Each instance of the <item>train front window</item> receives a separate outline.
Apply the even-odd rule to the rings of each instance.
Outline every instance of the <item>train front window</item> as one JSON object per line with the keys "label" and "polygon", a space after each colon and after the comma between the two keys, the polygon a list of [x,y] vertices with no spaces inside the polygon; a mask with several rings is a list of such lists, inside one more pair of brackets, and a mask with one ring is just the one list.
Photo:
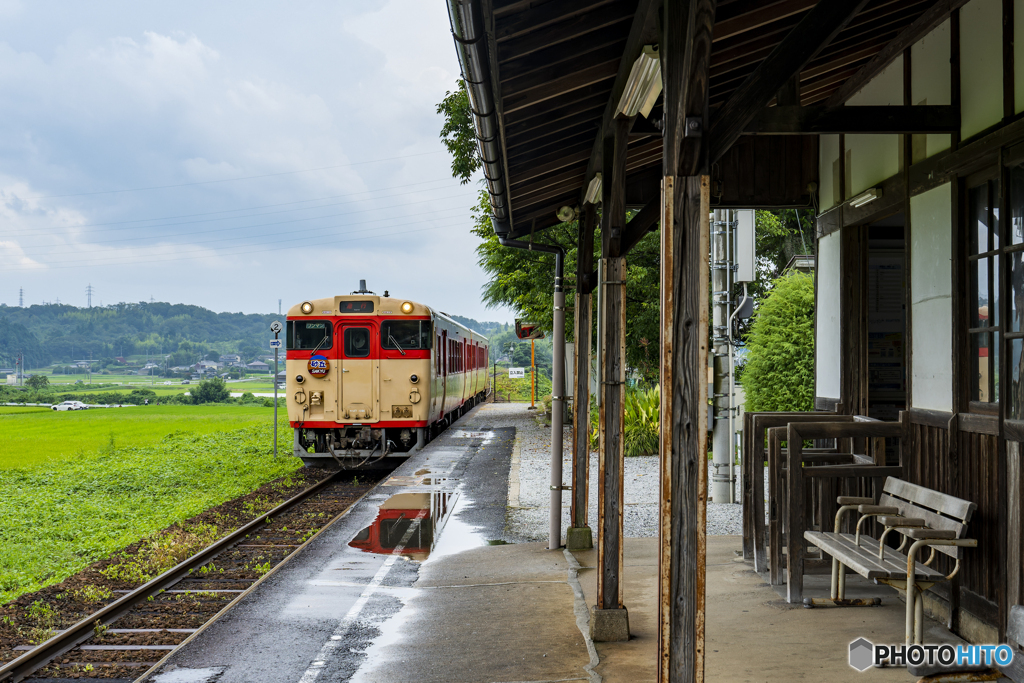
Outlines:
{"label": "train front window", "polygon": [[349,358],[364,358],[369,356],[370,348],[370,331],[366,328],[360,328],[353,327],[344,329],[344,344],[345,356]]}
{"label": "train front window", "polygon": [[404,351],[413,350],[423,350],[430,349],[432,333],[430,320],[388,320],[381,323],[381,344],[383,349]]}
{"label": "train front window", "polygon": [[316,320],[288,320],[286,331],[287,349],[296,350],[330,349],[333,343],[332,326],[328,321]]}

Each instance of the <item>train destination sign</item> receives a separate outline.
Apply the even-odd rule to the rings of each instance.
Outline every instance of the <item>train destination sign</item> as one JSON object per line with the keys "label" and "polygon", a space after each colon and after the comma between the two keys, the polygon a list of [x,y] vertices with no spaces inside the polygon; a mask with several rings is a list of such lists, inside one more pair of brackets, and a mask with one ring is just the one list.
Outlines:
{"label": "train destination sign", "polygon": [[307,366],[309,374],[314,377],[323,377],[329,372],[329,361],[325,356],[317,354],[311,357],[308,362]]}
{"label": "train destination sign", "polygon": [[525,368],[520,367],[518,368],[509,368],[508,375],[510,379],[521,378],[525,378]]}

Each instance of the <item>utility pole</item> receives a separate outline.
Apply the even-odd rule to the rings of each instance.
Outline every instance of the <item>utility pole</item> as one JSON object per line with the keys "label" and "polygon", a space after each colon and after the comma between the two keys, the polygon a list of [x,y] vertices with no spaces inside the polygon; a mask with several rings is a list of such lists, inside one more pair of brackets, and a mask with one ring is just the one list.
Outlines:
{"label": "utility pole", "polygon": [[87,307],[90,308],[92,307],[91,299],[92,301],[93,288],[91,284],[88,284],[86,289],[87,299]]}
{"label": "utility pole", "polygon": [[732,476],[733,448],[733,438],[730,432],[731,397],[729,390],[729,364],[731,347],[729,343],[728,326],[730,317],[732,269],[731,246],[731,235],[736,222],[736,212],[732,210],[715,210],[712,228],[712,261],[713,339],[713,402],[714,406],[712,500],[717,503],[735,502],[734,485]]}

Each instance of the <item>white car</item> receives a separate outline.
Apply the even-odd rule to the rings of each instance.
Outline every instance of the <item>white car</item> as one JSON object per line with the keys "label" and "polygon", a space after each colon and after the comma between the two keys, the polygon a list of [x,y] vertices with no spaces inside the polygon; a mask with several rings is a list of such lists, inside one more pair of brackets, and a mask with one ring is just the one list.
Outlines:
{"label": "white car", "polygon": [[87,409],[89,406],[79,401],[69,400],[52,406],[51,409],[55,411],[82,410]]}

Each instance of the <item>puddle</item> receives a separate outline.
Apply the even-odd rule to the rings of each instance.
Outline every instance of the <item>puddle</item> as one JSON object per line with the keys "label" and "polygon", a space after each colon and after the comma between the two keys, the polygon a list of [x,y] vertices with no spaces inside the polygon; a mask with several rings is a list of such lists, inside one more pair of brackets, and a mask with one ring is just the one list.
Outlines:
{"label": "puddle", "polygon": [[458,429],[452,431],[452,438],[460,438],[483,439],[485,444],[491,441],[495,437],[495,433],[492,431],[474,431]]}
{"label": "puddle", "polygon": [[225,667],[200,668],[202,669],[181,668],[168,671],[159,674],[153,677],[154,683],[210,683],[215,680],[225,671]]}
{"label": "puddle", "polygon": [[432,551],[439,536],[450,516],[457,494],[449,491],[431,491],[395,494],[379,506],[378,514],[372,524],[358,533],[349,545],[364,552],[389,556],[411,529],[411,534],[401,555],[421,562],[425,561]]}

